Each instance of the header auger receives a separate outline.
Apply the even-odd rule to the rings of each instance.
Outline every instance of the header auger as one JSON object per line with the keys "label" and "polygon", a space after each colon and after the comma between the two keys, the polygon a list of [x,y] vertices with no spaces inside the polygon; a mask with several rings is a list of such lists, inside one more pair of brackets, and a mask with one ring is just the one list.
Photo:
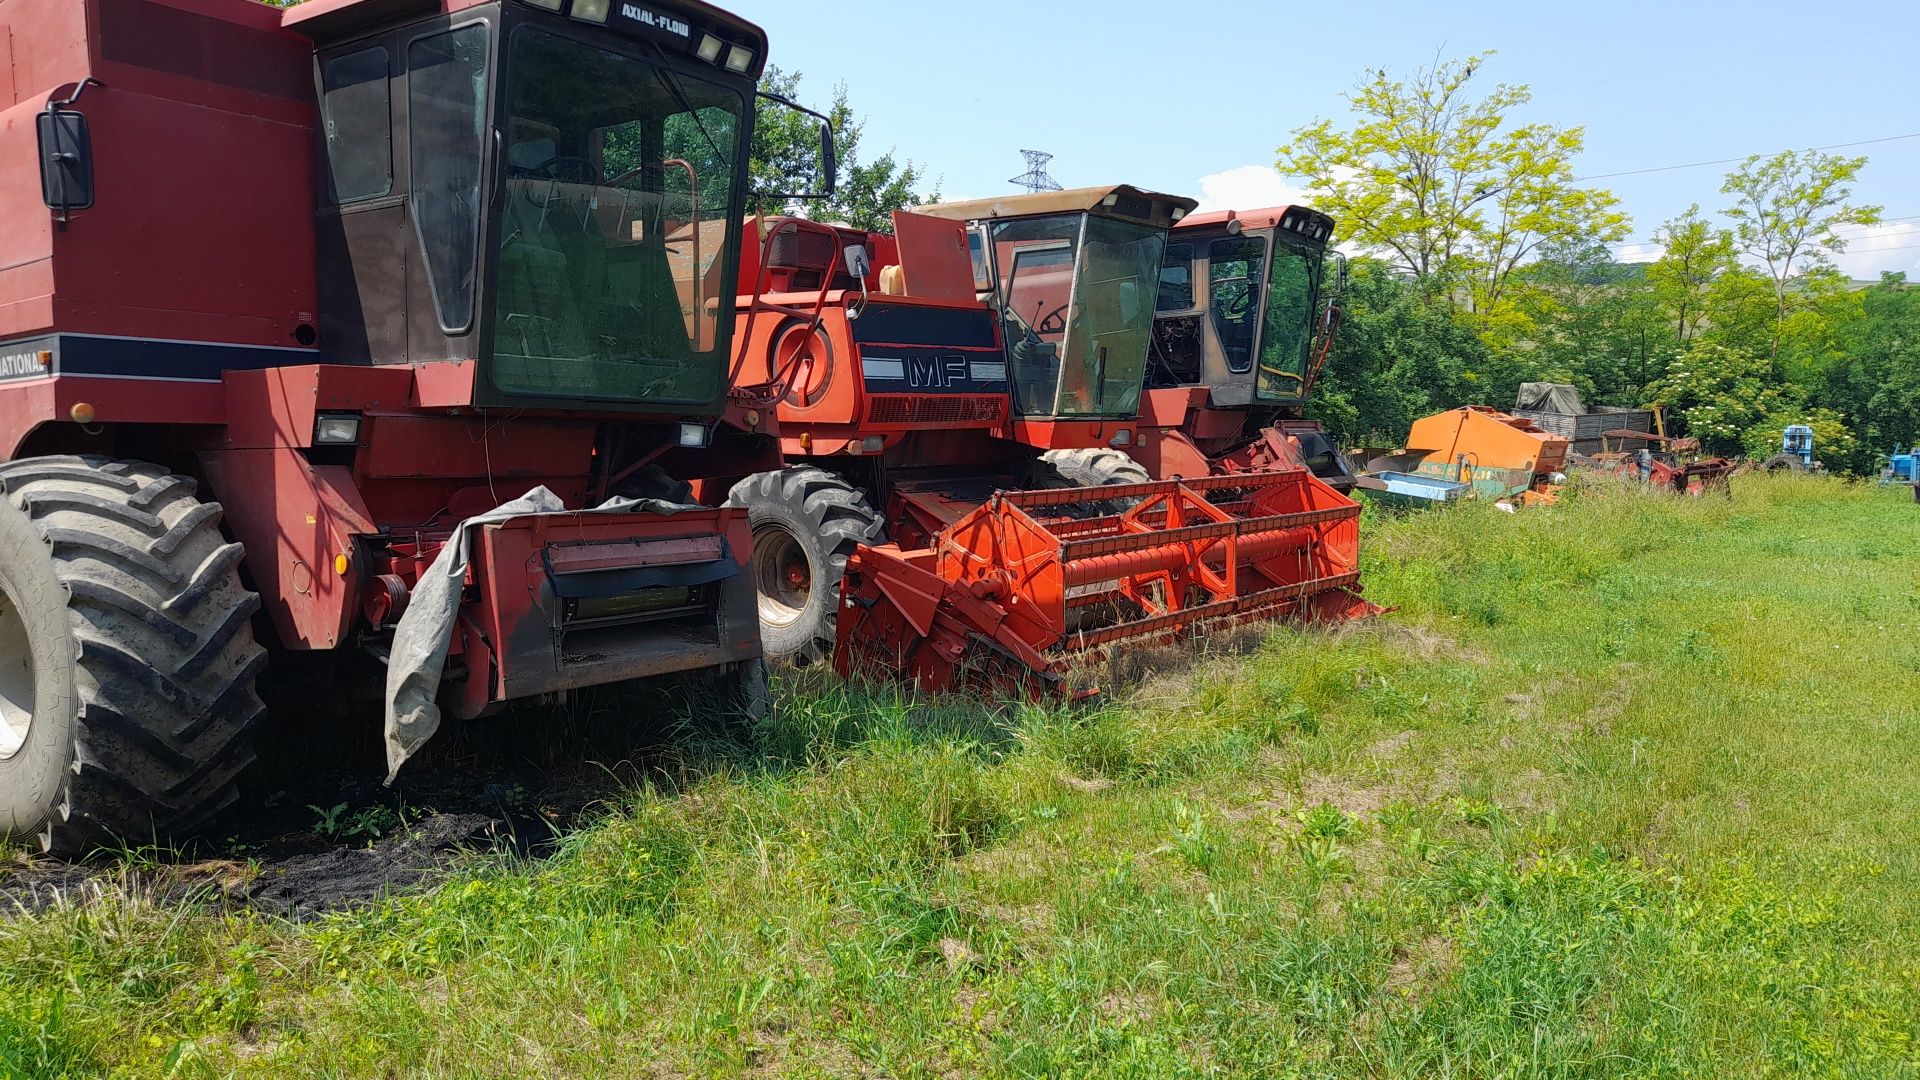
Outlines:
{"label": "header auger", "polygon": [[[1259,618],[1293,617],[1330,621],[1367,615],[1372,608],[1358,597],[1358,507],[1299,467],[1274,472],[1131,484],[997,493],[922,549],[906,551],[891,545],[861,548],[849,562],[836,663],[842,674],[899,671],[929,691],[965,687],[1033,692],[1059,685],[1074,660],[1098,659],[1117,646],[1167,643],[1199,628]],[[1118,503],[1127,507],[1117,514],[1100,512]]]}

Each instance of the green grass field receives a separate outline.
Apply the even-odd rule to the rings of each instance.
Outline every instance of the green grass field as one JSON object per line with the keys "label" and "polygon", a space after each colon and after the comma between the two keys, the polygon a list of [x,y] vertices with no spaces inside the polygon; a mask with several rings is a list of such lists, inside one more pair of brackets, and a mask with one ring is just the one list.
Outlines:
{"label": "green grass field", "polygon": [[1097,709],[999,709],[789,680],[778,715],[744,738],[697,740],[684,787],[636,792],[539,862],[483,855],[432,890],[304,924],[145,900],[137,888],[0,924],[0,1056],[16,1076],[1006,1076],[1703,1077],[1920,1075],[1920,516],[1908,494],[1822,480],[1743,478],[1732,501],[1608,493],[1514,516],[1477,506],[1367,523],[1368,594],[1398,611],[1339,634],[1273,631],[1248,654],[1199,655]]}

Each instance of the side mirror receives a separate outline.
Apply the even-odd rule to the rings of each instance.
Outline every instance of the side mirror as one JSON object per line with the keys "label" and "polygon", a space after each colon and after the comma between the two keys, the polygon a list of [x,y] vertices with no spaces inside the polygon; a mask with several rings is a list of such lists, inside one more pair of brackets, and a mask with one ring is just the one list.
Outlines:
{"label": "side mirror", "polygon": [[44,203],[64,220],[69,212],[90,208],[94,202],[94,175],[90,136],[86,116],[78,112],[50,109],[37,115],[37,129]]}
{"label": "side mirror", "polygon": [[828,117],[785,98],[759,91],[756,97],[813,118],[820,122],[819,141],[819,190],[802,193],[780,192],[756,192],[756,198],[769,201],[812,201],[826,198],[835,193],[837,185],[837,158],[834,134],[831,121]]}
{"label": "side mirror", "polygon": [[850,276],[864,280],[871,272],[871,259],[865,244],[852,244],[844,246],[843,255],[845,265]]}
{"label": "side mirror", "polygon": [[830,122],[823,120],[819,131],[819,153],[824,184],[824,194],[830,196],[835,193],[837,185],[837,158],[834,132]]}

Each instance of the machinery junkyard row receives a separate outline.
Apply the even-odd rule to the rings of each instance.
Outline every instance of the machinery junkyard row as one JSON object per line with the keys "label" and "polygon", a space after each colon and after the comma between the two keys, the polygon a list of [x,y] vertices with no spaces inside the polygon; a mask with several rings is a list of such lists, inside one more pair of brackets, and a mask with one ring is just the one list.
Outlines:
{"label": "machinery junkyard row", "polygon": [[[1445,447],[1360,477],[1303,409],[1337,326],[1343,263],[1328,251],[1336,223],[1305,206],[1200,214],[1190,199],[1118,185],[917,208],[880,233],[747,212],[752,197],[798,203],[814,192],[751,193],[747,165],[768,41],[755,25],[696,0],[310,0],[281,12],[246,0],[89,0],[8,10],[15,70],[0,146],[11,179],[0,194],[0,830],[60,850],[195,828],[232,800],[251,761],[262,670],[293,659],[384,677],[389,766],[397,770],[447,716],[477,718],[512,702],[663,674],[709,673],[747,710],[766,707],[766,658],[912,681],[925,690],[1032,696],[1071,691],[1075,665],[1233,620],[1363,618],[1354,485],[1496,483],[1520,499],[1543,497],[1569,446],[1525,420],[1468,411]],[[834,176],[832,130],[821,119],[820,176]]]}

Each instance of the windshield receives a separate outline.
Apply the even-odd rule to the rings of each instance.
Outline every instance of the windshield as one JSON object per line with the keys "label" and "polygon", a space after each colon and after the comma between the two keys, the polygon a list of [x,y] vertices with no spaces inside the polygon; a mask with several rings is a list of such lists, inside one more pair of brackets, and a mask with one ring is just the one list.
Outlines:
{"label": "windshield", "polygon": [[532,27],[522,27],[511,38],[504,126],[506,154],[492,376],[500,391],[556,397],[698,403],[713,401],[724,389],[726,324],[721,318],[726,266],[740,215],[732,180],[745,103],[739,93],[693,78],[677,79],[653,64]]}
{"label": "windshield", "polygon": [[1001,309],[1014,387],[1016,413],[1027,416],[1132,416],[1138,412],[1165,232],[1146,226],[1075,213],[994,223],[992,235],[997,265],[1002,275]]}
{"label": "windshield", "polygon": [[1263,400],[1294,400],[1303,398],[1324,252],[1296,247],[1276,236],[1269,275],[1267,304],[1262,336],[1256,394]]}

